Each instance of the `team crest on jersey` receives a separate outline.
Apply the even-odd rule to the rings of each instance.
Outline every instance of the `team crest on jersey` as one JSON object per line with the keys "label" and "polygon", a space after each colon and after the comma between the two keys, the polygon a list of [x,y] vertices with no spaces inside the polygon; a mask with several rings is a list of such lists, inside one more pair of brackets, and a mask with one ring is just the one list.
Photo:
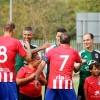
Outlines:
{"label": "team crest on jersey", "polygon": [[98,58],[98,54],[96,52],[95,57]]}

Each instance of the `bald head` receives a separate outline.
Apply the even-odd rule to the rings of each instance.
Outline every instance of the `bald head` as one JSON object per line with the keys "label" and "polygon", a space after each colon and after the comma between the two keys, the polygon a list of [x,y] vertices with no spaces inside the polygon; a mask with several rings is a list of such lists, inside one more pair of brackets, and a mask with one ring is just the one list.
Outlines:
{"label": "bald head", "polygon": [[83,36],[83,37],[87,35],[88,36],[89,35],[91,39],[94,39],[94,35],[91,33],[85,33]]}
{"label": "bald head", "polygon": [[60,43],[63,44],[69,44],[71,40],[71,36],[66,32],[65,34],[61,34],[60,37]]}

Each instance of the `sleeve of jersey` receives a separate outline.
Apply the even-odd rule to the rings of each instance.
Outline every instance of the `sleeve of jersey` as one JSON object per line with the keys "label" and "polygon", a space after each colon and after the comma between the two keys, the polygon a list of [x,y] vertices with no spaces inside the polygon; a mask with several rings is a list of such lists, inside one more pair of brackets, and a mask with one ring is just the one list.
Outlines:
{"label": "sleeve of jersey", "polygon": [[86,77],[84,85],[84,89],[86,89],[87,91],[89,84],[88,79]]}
{"label": "sleeve of jersey", "polygon": [[16,78],[20,78],[18,79],[23,78],[24,78],[25,74],[25,69],[22,67],[18,72]]}
{"label": "sleeve of jersey", "polygon": [[27,53],[20,41],[18,41],[17,51],[20,56],[23,57],[27,54]]}
{"label": "sleeve of jersey", "polygon": [[81,58],[77,51],[76,52],[76,63],[80,63],[81,59]]}

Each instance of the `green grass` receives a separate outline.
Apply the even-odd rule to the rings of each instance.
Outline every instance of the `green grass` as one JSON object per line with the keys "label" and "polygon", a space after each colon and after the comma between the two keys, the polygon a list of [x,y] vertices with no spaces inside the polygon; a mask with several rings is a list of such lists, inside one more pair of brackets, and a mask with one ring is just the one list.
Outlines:
{"label": "green grass", "polygon": [[42,100],[44,100],[44,98],[45,86],[42,86]]}
{"label": "green grass", "polygon": [[74,87],[76,94],[77,94],[79,81],[77,80],[73,80],[74,86]]}

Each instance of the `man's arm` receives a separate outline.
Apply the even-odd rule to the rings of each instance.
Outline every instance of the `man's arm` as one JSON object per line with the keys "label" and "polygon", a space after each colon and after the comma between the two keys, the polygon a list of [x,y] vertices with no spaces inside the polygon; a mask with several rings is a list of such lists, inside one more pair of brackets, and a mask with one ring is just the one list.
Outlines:
{"label": "man's arm", "polygon": [[38,81],[41,73],[43,70],[46,64],[47,63],[43,60],[42,60],[36,72],[35,82],[35,86],[38,90],[38,85],[39,81]]}
{"label": "man's arm", "polygon": [[37,51],[43,50],[51,46],[51,43],[46,43],[41,46],[34,49],[31,49],[31,52],[34,53],[39,52]]}
{"label": "man's arm", "polygon": [[36,72],[36,75],[35,80],[38,80],[40,75],[44,68],[46,64],[47,63],[43,60],[42,60]]}
{"label": "man's arm", "polygon": [[26,48],[27,48],[26,51],[27,51],[27,55],[23,57],[27,63],[28,62],[29,62],[31,57],[31,53],[35,53],[41,50],[43,50],[51,46],[51,43],[46,43],[39,47],[34,49],[30,49],[30,46],[28,42],[27,41],[24,43]]}
{"label": "man's arm", "polygon": [[17,85],[23,85],[29,82],[30,82],[30,81],[35,79],[35,74],[34,73],[29,76],[25,78],[21,78],[20,80],[20,78],[16,78],[16,81]]}

